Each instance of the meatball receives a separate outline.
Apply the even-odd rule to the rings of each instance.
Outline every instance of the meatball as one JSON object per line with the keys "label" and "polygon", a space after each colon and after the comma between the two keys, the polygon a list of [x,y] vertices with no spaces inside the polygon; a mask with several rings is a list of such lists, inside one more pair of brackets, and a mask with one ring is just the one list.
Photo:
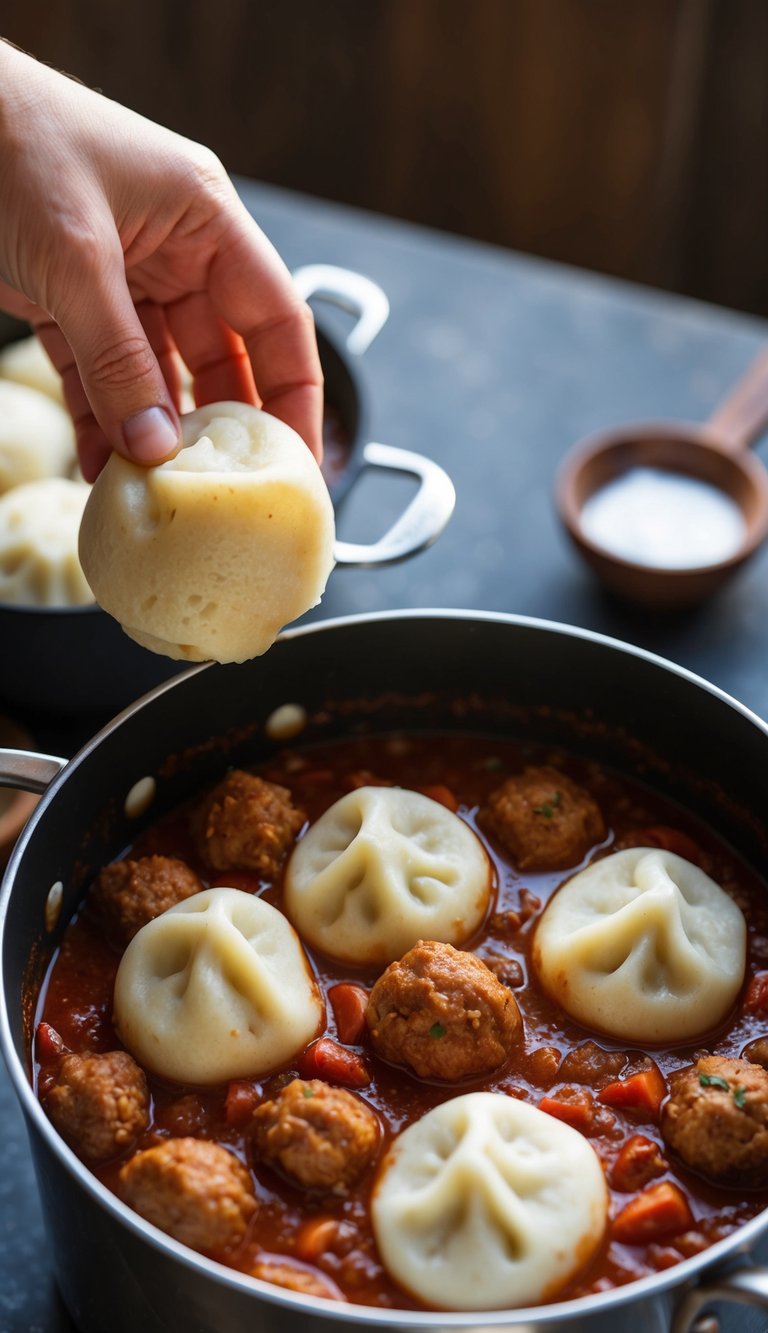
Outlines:
{"label": "meatball", "polygon": [[140,929],[151,920],[179,902],[203,890],[203,884],[191,868],[179,859],[157,855],[153,855],[134,860],[128,859],[116,862],[103,868],[99,873],[90,891],[89,900],[92,909],[104,925],[106,932],[115,943],[125,947]]}
{"label": "meatball", "polygon": [[55,1082],[44,1097],[46,1111],[58,1131],[84,1159],[94,1162],[104,1162],[132,1148],[149,1123],[149,1095],[144,1072],[127,1052],[117,1050],[108,1053],[84,1055],[68,1054],[61,1058]]}
{"label": "meatball", "polygon": [[249,1221],[257,1206],[250,1174],[234,1155],[218,1144],[208,1141],[185,1137],[165,1141],[132,1157],[120,1171],[118,1188],[121,1198],[143,1217],[179,1241],[197,1250],[212,1254],[236,1245],[243,1238]]}
{"label": "meatball", "polygon": [[233,770],[209,795],[197,811],[192,823],[192,830],[200,856],[209,867],[219,872],[237,868],[252,870],[265,879],[274,879],[305,820],[305,814],[293,806],[290,792],[285,788],[241,770]]}
{"label": "meatball", "polygon": [[606,830],[601,811],[589,793],[553,766],[526,767],[523,773],[509,778],[491,794],[486,805],[479,811],[479,821],[482,828],[494,836],[510,852],[521,869],[545,870],[570,867],[578,863],[589,849],[605,836]]}
{"label": "meatball", "polygon": [[251,1270],[252,1276],[304,1295],[339,1300],[345,1299],[341,1291],[331,1279],[317,1270],[294,1260],[281,1257],[260,1257],[254,1264]]}
{"label": "meatball", "polygon": [[420,941],[399,960],[391,964],[373,986],[365,1014],[374,1048],[383,1059],[409,1067],[420,1077],[454,1081],[491,1072],[505,1061],[522,1032],[522,1021],[515,998],[486,965],[470,953],[433,941]]}
{"label": "meatball", "polygon": [[342,1194],[362,1176],[373,1160],[377,1150],[380,1136],[378,1119],[372,1109],[359,1097],[345,1089],[332,1087],[320,1080],[295,1079],[283,1088],[275,1098],[260,1105],[254,1113],[254,1142],[260,1157],[306,1188]]}
{"label": "meatball", "polygon": [[662,1109],[661,1128],[666,1143],[692,1170],[718,1183],[763,1186],[768,1183],[768,1071],[747,1061],[710,1055],[701,1058],[692,1066],[676,1071],[669,1077],[670,1095]]}

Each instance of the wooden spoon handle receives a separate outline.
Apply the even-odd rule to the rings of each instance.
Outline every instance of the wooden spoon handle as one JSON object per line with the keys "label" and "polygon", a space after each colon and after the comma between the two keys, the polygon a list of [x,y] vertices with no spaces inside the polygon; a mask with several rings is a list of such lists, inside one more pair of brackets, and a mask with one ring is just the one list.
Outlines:
{"label": "wooden spoon handle", "polygon": [[715,410],[708,424],[722,436],[724,448],[729,452],[738,452],[749,447],[761,435],[768,425],[768,349],[758,355],[733,389]]}

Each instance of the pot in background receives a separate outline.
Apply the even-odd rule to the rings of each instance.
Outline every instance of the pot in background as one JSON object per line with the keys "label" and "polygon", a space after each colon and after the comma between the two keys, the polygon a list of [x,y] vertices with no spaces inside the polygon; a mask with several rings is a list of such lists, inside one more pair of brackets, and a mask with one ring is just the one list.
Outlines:
{"label": "pot in background", "polygon": [[[281,703],[301,703],[311,718],[300,742],[355,732],[366,722],[378,730],[449,727],[556,743],[635,777],[699,814],[764,874],[768,863],[768,836],[761,787],[753,778],[768,764],[768,725],[712,685],[658,657],[590,632],[520,617],[456,611],[414,611],[328,621],[284,633],[264,657],[239,666],[203,666],[185,672],[115,719],[69,763],[54,758],[0,751],[0,780],[45,792],[11,858],[0,901],[0,1034],[10,1073],[26,1119],[58,1282],[80,1333],[186,1333],[191,1327],[203,1333],[292,1333],[297,1327],[319,1333],[340,1333],[349,1326],[426,1333],[508,1328],[523,1333],[614,1333],[619,1324],[637,1333],[693,1333],[702,1309],[715,1298],[747,1301],[768,1311],[768,1270],[735,1266],[768,1231],[765,1212],[721,1242],[674,1267],[614,1291],[527,1310],[452,1314],[375,1310],[301,1296],[235,1273],[184,1248],[128,1210],[91,1175],[53,1130],[29,1085],[27,1051],[32,1012],[30,990],[97,866],[118,854],[149,822],[211,781],[228,764],[250,764],[271,753],[264,722]],[[145,775],[157,779],[156,799],[145,814],[131,822],[124,809],[127,792]],[[45,930],[49,890],[64,885],[62,915],[52,931]]]}
{"label": "pot in background", "polygon": [[[339,505],[365,467],[405,473],[418,479],[419,490],[395,524],[380,540],[370,544],[336,543],[335,554],[338,566],[375,567],[408,558],[433,543],[451,516],[455,499],[452,483],[438,464],[419,454],[367,440],[368,396],[353,362],[366,351],[388,318],[389,302],[381,288],[368,277],[334,266],[317,264],[295,270],[294,280],[304,300],[317,299],[340,307],[355,319],[343,349],[319,326],[316,333],[325,379],[326,401],[324,474],[334,505]],[[0,698],[4,706],[60,715],[115,713],[156,685],[186,669],[188,665],[153,653],[131,640],[113,618],[94,605],[54,608],[24,607],[0,603]],[[29,330],[15,322],[16,332]]]}

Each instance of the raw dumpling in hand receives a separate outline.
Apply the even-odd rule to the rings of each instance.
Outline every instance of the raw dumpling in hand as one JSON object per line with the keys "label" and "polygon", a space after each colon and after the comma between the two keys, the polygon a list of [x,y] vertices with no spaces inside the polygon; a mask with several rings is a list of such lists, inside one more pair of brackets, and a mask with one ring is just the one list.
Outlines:
{"label": "raw dumpling in hand", "polygon": [[492,865],[478,838],[465,822],[441,804],[417,792],[400,788],[362,787],[341,798],[314,823],[294,849],[285,874],[285,908],[305,941],[336,960],[367,965],[392,962],[422,938],[460,946],[480,927],[488,908],[492,884]]}
{"label": "raw dumpling in hand", "polygon": [[726,1017],[744,981],[746,926],[742,912],[728,895],[696,865],[669,851],[643,847],[626,849],[596,861],[565,884],[553,897],[539,920],[534,939],[533,960],[543,985],[564,1010],[581,1023],[626,1041],[649,1042],[681,1041],[705,1033]]}
{"label": "raw dumpling in hand", "polygon": [[117,972],[114,996],[114,1021],[123,1044],[146,1067],[162,1077],[185,1083],[206,1084],[237,1078],[259,1077],[286,1063],[318,1034],[324,1015],[323,1001],[300,941],[284,915],[262,899],[234,888],[208,889],[180,902],[145,925],[128,945]]}
{"label": "raw dumpling in hand", "polygon": [[183,446],[175,457],[154,468],[142,468],[113,453],[94,485],[81,525],[80,558],[97,600],[139,644],[173,658],[194,661],[241,661],[265,652],[282,627],[318,603],[333,565],[334,519],[330,498],[317,463],[297,434],[278,419],[244,403],[226,402],[203,407],[181,418]]}
{"label": "raw dumpling in hand", "polygon": [[50,607],[78,606],[93,603],[93,597],[78,560],[78,534],[80,522],[90,489],[86,484],[59,478],[49,478],[14,487],[0,498],[0,603],[25,606]]}
{"label": "raw dumpling in hand", "polygon": [[48,477],[68,477],[75,465],[75,441],[73,424],[65,409],[32,387],[0,379],[0,494],[18,485]]}
{"label": "raw dumpling in hand", "polygon": [[503,1093],[476,1092],[440,1104],[395,1138],[382,1165],[372,1198],[372,1220],[376,1240],[385,1268],[407,1291],[433,1307],[459,1310],[516,1307],[551,1299],[585,1266],[601,1242],[607,1218],[607,1191],[601,1165],[589,1142],[577,1131],[534,1107]]}
{"label": "raw dumpling in hand", "polygon": [[36,335],[32,335],[9,344],[0,351],[0,378],[12,381],[34,389],[63,406],[64,402],[62,379]]}

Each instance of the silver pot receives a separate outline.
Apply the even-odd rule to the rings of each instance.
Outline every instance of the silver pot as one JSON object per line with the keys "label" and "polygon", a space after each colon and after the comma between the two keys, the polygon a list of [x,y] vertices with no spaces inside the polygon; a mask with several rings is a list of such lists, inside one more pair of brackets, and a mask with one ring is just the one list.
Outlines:
{"label": "silver pot", "polygon": [[[65,1301],[81,1333],[294,1333],[298,1327],[334,1333],[349,1326],[412,1331],[516,1329],[521,1333],[613,1333],[620,1325],[639,1333],[693,1333],[706,1306],[721,1299],[751,1303],[768,1312],[768,1270],[753,1266],[749,1255],[768,1229],[768,1213],[756,1218],[726,1239],[671,1269],[611,1292],[535,1309],[453,1314],[375,1310],[300,1296],[233,1272],[188,1250],[131,1212],[92,1176],[54,1131],[30,1088],[28,1065],[30,999],[43,967],[96,868],[124,848],[147,822],[199,789],[227,764],[253,762],[271,751],[262,723],[280,703],[300,702],[312,719],[301,740],[347,734],[373,715],[378,727],[446,727],[556,742],[643,780],[697,812],[760,870],[768,865],[763,791],[755,776],[768,766],[768,726],[712,685],[659,658],[593,633],[527,618],[457,611],[414,611],[328,621],[285,633],[265,657],[237,667],[207,666],[193,669],[160,687],[116,718],[69,763],[54,757],[0,750],[0,782],[44,793],[10,860],[0,899],[0,1036],[11,1077],[25,1117],[49,1235],[51,1259]],[[145,775],[157,779],[156,797],[148,812],[132,820],[124,809],[127,792]],[[52,910],[57,884],[63,886],[61,913]]]}

